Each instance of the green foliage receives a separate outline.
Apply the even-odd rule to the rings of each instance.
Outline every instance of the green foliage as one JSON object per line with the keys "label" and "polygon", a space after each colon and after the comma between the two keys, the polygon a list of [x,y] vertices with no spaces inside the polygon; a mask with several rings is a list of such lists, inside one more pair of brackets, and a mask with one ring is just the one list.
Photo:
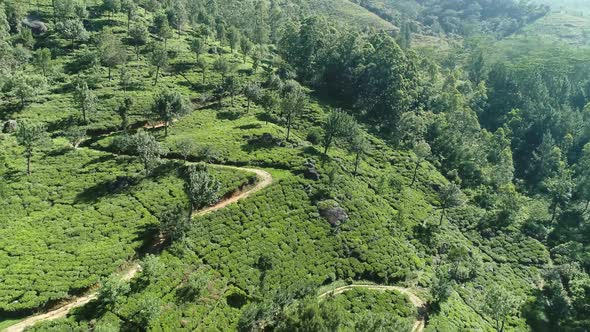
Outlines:
{"label": "green foliage", "polygon": [[75,89],[73,93],[73,98],[75,103],[77,107],[82,113],[82,120],[84,124],[88,124],[88,119],[96,110],[97,99],[94,93],[90,90],[86,81],[79,80],[77,84]]}
{"label": "green foliage", "polygon": [[47,142],[48,138],[45,126],[43,124],[35,123],[30,123],[26,121],[22,121],[18,123],[15,134],[16,139],[17,143],[23,147],[25,152],[25,156],[27,161],[27,175],[31,175],[31,162],[35,148],[37,148]]}
{"label": "green foliage", "polygon": [[104,304],[108,306],[113,306],[120,299],[130,292],[130,286],[126,281],[122,281],[118,276],[113,275],[108,278],[100,282],[100,286],[98,296],[99,301]]}
{"label": "green foliage", "polygon": [[215,178],[211,177],[205,167],[198,165],[190,165],[187,170],[187,178],[185,188],[191,204],[191,211],[200,209],[217,201],[220,188],[220,183]]}
{"label": "green foliage", "polygon": [[104,66],[108,67],[108,77],[111,81],[111,70],[115,67],[124,64],[127,59],[126,51],[121,40],[116,37],[113,33],[109,31],[105,31],[100,35],[99,40],[99,46],[101,61]]}
{"label": "green foliage", "polygon": [[189,104],[179,92],[175,92],[164,90],[157,95],[151,109],[151,116],[154,120],[163,122],[165,130],[165,136],[168,136],[168,127],[170,123],[186,114],[190,111]]}
{"label": "green foliage", "polygon": [[332,144],[335,139],[340,138],[348,138],[349,141],[355,134],[357,124],[353,117],[347,114],[342,111],[337,109],[330,112],[328,116],[324,125],[324,135],[322,140],[322,144],[324,148],[324,155],[327,155],[328,150]]}
{"label": "green foliage", "polygon": [[150,58],[150,64],[156,67],[156,71],[154,79],[154,85],[157,85],[160,72],[161,69],[167,66],[168,62],[168,53],[165,47],[159,44],[156,44],[153,49]]}
{"label": "green foliage", "polygon": [[56,30],[61,34],[64,39],[69,40],[72,48],[73,48],[76,41],[81,42],[87,41],[89,38],[89,34],[86,30],[83,24],[80,20],[76,19],[67,19],[56,24]]}

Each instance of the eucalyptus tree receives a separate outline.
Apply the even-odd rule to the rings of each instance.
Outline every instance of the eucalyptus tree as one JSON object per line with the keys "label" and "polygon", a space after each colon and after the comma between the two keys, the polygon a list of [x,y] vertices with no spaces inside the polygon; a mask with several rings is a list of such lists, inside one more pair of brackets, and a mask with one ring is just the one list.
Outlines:
{"label": "eucalyptus tree", "polygon": [[284,116],[286,120],[287,131],[286,140],[289,140],[292,127],[294,119],[302,113],[307,104],[308,99],[306,94],[301,87],[299,87],[287,92],[281,101],[281,109]]}
{"label": "eucalyptus tree", "polygon": [[40,69],[43,74],[46,78],[53,65],[51,52],[49,49],[45,48],[41,48],[36,51],[33,58],[33,64],[36,68]]}
{"label": "eucalyptus tree", "polygon": [[168,64],[168,53],[165,47],[162,47],[160,44],[156,44],[151,54],[150,62],[156,69],[154,81],[154,85],[157,85],[160,72],[160,70]]}
{"label": "eucalyptus tree", "polygon": [[459,207],[465,204],[465,200],[462,192],[459,186],[453,183],[445,185],[439,192],[438,201],[441,211],[441,215],[439,225],[442,225],[443,220],[448,210]]}
{"label": "eucalyptus tree", "polygon": [[324,135],[322,141],[322,145],[324,148],[324,155],[327,156],[328,151],[333,143],[334,139],[343,137],[347,137],[351,138],[355,131],[357,124],[354,118],[350,115],[346,113],[339,109],[331,111],[328,115],[326,122],[324,124]]}
{"label": "eucalyptus tree", "polygon": [[137,59],[138,61],[140,56],[140,51],[139,47],[145,45],[148,41],[149,37],[149,33],[147,25],[141,21],[138,21],[133,23],[129,30],[129,37],[130,43],[134,48]]}
{"label": "eucalyptus tree", "polygon": [[243,92],[245,96],[247,99],[247,112],[251,111],[250,110],[252,100],[253,101],[257,101],[260,97],[261,93],[261,89],[259,85],[257,83],[253,82],[249,82],[244,88]]}
{"label": "eucalyptus tree", "polygon": [[151,112],[155,119],[164,122],[165,136],[168,136],[168,126],[172,121],[189,112],[189,104],[179,92],[174,92],[165,90],[159,93],[156,97],[152,105]]}
{"label": "eucalyptus tree", "polygon": [[84,81],[79,81],[73,93],[73,98],[74,102],[78,108],[82,113],[82,119],[85,124],[88,123],[88,118],[90,114],[96,111],[97,99],[93,92],[89,89],[88,84]]}
{"label": "eucalyptus tree", "polygon": [[100,56],[102,64],[108,68],[108,76],[109,82],[112,78],[111,73],[112,69],[120,65],[124,64],[127,58],[126,50],[123,44],[119,38],[109,31],[102,34],[99,39],[99,43],[98,47],[100,51]]}
{"label": "eucalyptus tree", "polygon": [[16,139],[18,144],[24,148],[25,155],[27,166],[27,175],[30,176],[31,174],[31,163],[33,154],[35,149],[45,144],[49,139],[46,129],[44,125],[39,123],[33,123],[23,120],[18,123],[15,134]]}
{"label": "eucalyptus tree", "polygon": [[204,165],[188,165],[187,174],[185,184],[185,190],[188,196],[190,204],[190,209],[189,219],[193,212],[215,203],[218,199],[221,186],[220,182],[212,176],[209,173]]}

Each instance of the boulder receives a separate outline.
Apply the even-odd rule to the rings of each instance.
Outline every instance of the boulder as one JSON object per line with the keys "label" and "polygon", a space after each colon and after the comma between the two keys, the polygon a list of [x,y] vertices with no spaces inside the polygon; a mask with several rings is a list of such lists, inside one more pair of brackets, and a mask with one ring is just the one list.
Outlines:
{"label": "boulder", "polygon": [[331,200],[327,200],[318,203],[318,208],[320,215],[326,219],[330,225],[334,227],[338,226],[347,221],[349,217],[346,210],[339,205],[337,201]]}
{"label": "boulder", "polygon": [[305,180],[306,179],[314,181],[319,181],[321,178],[321,176],[318,171],[314,168],[308,168],[304,173]]}
{"label": "boulder", "polygon": [[17,121],[15,120],[9,120],[4,123],[2,131],[4,133],[11,133],[15,131],[16,131],[17,125]]}
{"label": "boulder", "polygon": [[31,29],[33,33],[38,35],[43,34],[48,30],[47,26],[44,22],[37,20],[32,20],[26,19],[22,21],[23,25]]}

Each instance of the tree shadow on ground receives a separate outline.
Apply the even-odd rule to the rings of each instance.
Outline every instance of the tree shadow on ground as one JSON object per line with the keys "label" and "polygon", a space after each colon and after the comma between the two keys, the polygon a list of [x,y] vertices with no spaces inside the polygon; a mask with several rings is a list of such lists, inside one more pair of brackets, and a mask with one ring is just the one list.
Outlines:
{"label": "tree shadow on ground", "polygon": [[118,176],[113,179],[104,181],[87,188],[78,194],[75,199],[75,203],[93,203],[104,197],[118,195],[116,194],[127,193],[135,186],[141,182],[141,178],[134,176]]}
{"label": "tree shadow on ground", "polygon": [[251,123],[253,124],[248,124],[234,127],[234,129],[247,130],[255,129],[259,129],[263,127],[262,126],[260,123]]}
{"label": "tree shadow on ground", "polygon": [[233,121],[238,119],[241,117],[242,113],[238,111],[233,110],[230,110],[226,111],[222,111],[217,113],[216,116],[217,120],[229,120]]}

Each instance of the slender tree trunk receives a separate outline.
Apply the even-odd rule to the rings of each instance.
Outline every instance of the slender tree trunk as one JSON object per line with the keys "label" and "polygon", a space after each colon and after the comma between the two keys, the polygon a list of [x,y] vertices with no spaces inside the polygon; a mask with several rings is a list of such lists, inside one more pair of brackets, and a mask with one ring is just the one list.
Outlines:
{"label": "slender tree trunk", "polygon": [[112,79],[111,72],[111,68],[109,65],[108,70],[108,78],[110,82]]}
{"label": "slender tree trunk", "polygon": [[30,176],[31,174],[31,165],[32,151],[28,150],[30,151],[27,151],[27,176]]}
{"label": "slender tree trunk", "polygon": [[414,184],[416,180],[418,170],[420,166],[420,164],[421,163],[417,162],[414,170],[412,181],[410,185],[411,188]]}
{"label": "slender tree trunk", "polygon": [[328,151],[330,147],[332,141],[332,137],[329,137],[324,147],[324,153],[323,153],[326,157],[328,152]]}
{"label": "slender tree trunk", "polygon": [[442,226],[444,217],[445,215],[445,209],[443,208],[441,212],[441,217],[439,222],[439,226]]}
{"label": "slender tree trunk", "polygon": [[205,84],[206,78],[205,70],[203,70],[202,73],[202,84]]}
{"label": "slender tree trunk", "polygon": [[287,134],[286,141],[288,142],[290,137],[291,123],[291,115],[288,115],[287,120]]}
{"label": "slender tree trunk", "polygon": [[154,85],[157,85],[159,72],[160,68],[158,65],[156,72],[155,78]]}
{"label": "slender tree trunk", "polygon": [[165,137],[169,136],[168,135],[168,121],[165,121],[164,125],[165,129]]}
{"label": "slender tree trunk", "polygon": [[82,108],[83,121],[85,125],[87,122],[86,113],[86,109],[84,108]]}
{"label": "slender tree trunk", "polygon": [[357,153],[355,158],[355,162],[354,175],[355,178],[358,174],[358,169],[360,161],[360,153]]}

